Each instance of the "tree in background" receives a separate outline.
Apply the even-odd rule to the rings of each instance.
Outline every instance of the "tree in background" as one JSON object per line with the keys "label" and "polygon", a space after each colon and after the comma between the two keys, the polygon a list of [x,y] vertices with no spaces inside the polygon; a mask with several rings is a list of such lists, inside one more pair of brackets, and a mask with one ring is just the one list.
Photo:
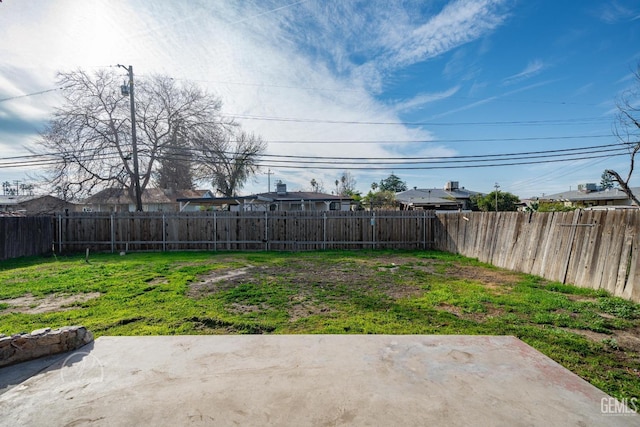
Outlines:
{"label": "tree in background", "polygon": [[[380,181],[378,188],[382,191],[390,191],[396,193],[408,190],[407,189],[407,183],[403,181],[393,173],[386,178]],[[372,186],[373,189],[373,183]]]}
{"label": "tree in background", "polygon": [[606,170],[601,174],[600,188],[604,190],[606,189],[610,189],[614,187],[614,180],[611,174],[609,174]]}
{"label": "tree in background", "polygon": [[391,191],[383,191],[385,190],[375,192],[371,191],[365,196],[361,200],[362,205],[371,210],[390,209],[395,208],[397,204],[396,201],[395,192]]}
{"label": "tree in background", "polygon": [[194,185],[193,155],[187,142],[182,134],[179,126],[176,127],[170,142],[167,146],[159,159],[159,167],[154,177],[154,181],[157,188],[174,190],[193,189]]}
{"label": "tree in background", "polygon": [[[517,196],[508,192],[498,191],[497,196],[498,211],[517,211],[517,204],[520,200]],[[478,208],[482,211],[496,211],[496,190],[486,195],[478,195],[472,196]]]}
{"label": "tree in background", "polygon": [[337,182],[338,182],[337,187],[337,195],[344,196],[352,196],[359,193],[355,190],[356,181],[352,174],[348,171],[344,171]]}
{"label": "tree in background", "polygon": [[221,116],[221,101],[192,83],[177,81],[167,76],[156,75],[137,79],[135,87],[135,121],[137,138],[138,177],[132,161],[133,148],[131,132],[131,114],[129,98],[121,94],[122,75],[113,71],[100,70],[92,74],[80,70],[59,74],[58,84],[62,87],[63,105],[57,109],[42,136],[41,150],[56,161],[48,172],[47,181],[65,201],[88,195],[96,188],[125,188],[133,198],[134,182],[139,179],[142,192],[153,181],[162,188],[191,189],[195,178],[211,180],[223,195],[234,195],[258,169],[258,159],[266,145],[259,137],[241,131],[236,123]]}
{"label": "tree in background", "polygon": [[238,191],[242,188],[249,178],[259,170],[259,163],[260,157],[266,148],[266,143],[258,136],[244,132],[237,132],[234,141],[228,133],[220,136],[215,128],[212,133],[207,132],[197,137],[195,141],[197,156],[197,177],[204,179],[209,178],[218,192],[224,196],[229,197],[236,196]]}
{"label": "tree in background", "polygon": [[567,212],[576,210],[579,207],[573,206],[567,206],[562,202],[559,201],[555,202],[546,202],[542,201],[544,202],[539,202],[536,211],[539,212]]}
{"label": "tree in background", "polygon": [[311,187],[311,191],[318,193],[322,193],[325,191],[324,188],[322,180],[317,180],[314,178],[310,181]]}
{"label": "tree in background", "polygon": [[608,169],[604,172],[617,182],[623,192],[634,202],[636,206],[640,206],[640,202],[629,186],[629,182],[634,171],[635,156],[640,150],[640,65],[634,73],[636,84],[634,88],[624,93],[618,101],[617,106],[618,112],[614,129],[614,133],[622,145],[627,148],[630,156],[630,164],[627,176],[624,179],[617,171]]}

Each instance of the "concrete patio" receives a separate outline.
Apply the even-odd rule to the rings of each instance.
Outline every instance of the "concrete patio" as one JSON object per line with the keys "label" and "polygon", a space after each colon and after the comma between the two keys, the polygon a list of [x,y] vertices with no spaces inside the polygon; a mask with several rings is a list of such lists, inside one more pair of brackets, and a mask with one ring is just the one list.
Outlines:
{"label": "concrete patio", "polygon": [[0,369],[0,422],[4,425],[56,426],[207,425],[323,425],[382,425],[513,426],[640,425],[640,417],[635,414],[614,414],[603,411],[602,402],[609,402],[607,395],[516,338],[507,336],[333,335],[236,335],[219,336],[102,337],[76,352],[24,363]]}

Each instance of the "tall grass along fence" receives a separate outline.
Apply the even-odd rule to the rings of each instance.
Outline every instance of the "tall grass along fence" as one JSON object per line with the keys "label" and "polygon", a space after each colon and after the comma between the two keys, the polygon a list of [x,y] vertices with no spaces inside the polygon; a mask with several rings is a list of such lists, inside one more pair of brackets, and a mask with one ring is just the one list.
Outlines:
{"label": "tall grass along fence", "polygon": [[54,229],[53,222],[51,217],[0,217],[0,260],[15,258],[24,256],[41,255],[51,252],[54,239]]}
{"label": "tall grass along fence", "polygon": [[475,258],[499,267],[541,276],[552,280],[588,288],[605,289],[615,295],[640,302],[640,272],[638,268],[640,239],[640,210],[600,211],[577,210],[573,212],[538,213],[503,212],[495,213],[462,213],[439,215],[434,228],[434,248]]}
{"label": "tall grass along fence", "polygon": [[111,214],[89,213],[70,213],[56,218],[56,250],[60,252],[83,251],[88,248],[95,251],[129,251],[146,250],[150,251],[193,250],[294,250],[385,248],[412,249],[429,249],[432,244],[432,228],[435,215],[430,211],[410,212],[306,212],[214,212],[192,213],[125,213]]}

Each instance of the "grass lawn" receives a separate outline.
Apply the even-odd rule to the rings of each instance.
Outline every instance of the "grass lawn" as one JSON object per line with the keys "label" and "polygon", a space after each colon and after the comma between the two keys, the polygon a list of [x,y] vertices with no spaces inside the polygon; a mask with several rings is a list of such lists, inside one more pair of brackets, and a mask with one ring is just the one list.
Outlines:
{"label": "grass lawn", "polygon": [[292,334],[483,334],[516,336],[606,392],[618,398],[640,397],[640,306],[606,293],[547,281],[538,277],[504,271],[458,255],[429,251],[331,251],[327,252],[283,253],[268,252],[240,253],[181,252],[177,253],[101,254],[92,256],[87,264],[83,256],[51,258],[29,258],[0,262],[0,332],[8,335],[40,328],[79,324],[84,325],[97,335],[220,334],[257,333]]}

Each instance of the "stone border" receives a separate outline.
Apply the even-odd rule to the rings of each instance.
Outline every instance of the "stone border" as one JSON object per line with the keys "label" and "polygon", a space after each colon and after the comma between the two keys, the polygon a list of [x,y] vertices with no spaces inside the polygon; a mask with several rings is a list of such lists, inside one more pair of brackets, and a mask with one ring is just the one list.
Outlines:
{"label": "stone border", "polygon": [[51,355],[75,350],[93,341],[93,334],[83,326],[67,326],[56,329],[46,328],[35,330],[29,334],[24,333],[11,336],[0,335],[0,367],[9,365]]}

